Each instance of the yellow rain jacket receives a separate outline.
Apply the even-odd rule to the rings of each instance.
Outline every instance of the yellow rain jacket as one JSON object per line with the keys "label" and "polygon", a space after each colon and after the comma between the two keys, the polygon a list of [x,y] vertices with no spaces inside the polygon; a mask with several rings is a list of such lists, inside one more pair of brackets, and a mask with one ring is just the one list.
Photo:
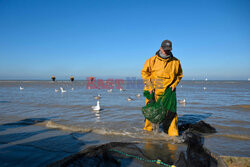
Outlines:
{"label": "yellow rain jacket", "polygon": [[[141,75],[145,85],[144,90],[149,90],[149,91],[153,90],[155,93],[155,99],[157,100],[160,95],[162,95],[166,88],[170,87],[175,88],[178,84],[182,78],[183,76],[181,65],[179,60],[176,58],[172,56],[169,58],[165,59],[158,56],[158,51],[155,56],[152,57],[147,60],[146,61],[144,66],[141,72]],[[177,115],[176,116],[172,121],[168,131],[169,136],[178,136],[178,132],[177,121],[178,120]],[[152,127],[150,122],[146,119],[144,129],[148,131],[152,131]],[[145,104],[146,102],[147,104],[147,98],[146,100]]]}

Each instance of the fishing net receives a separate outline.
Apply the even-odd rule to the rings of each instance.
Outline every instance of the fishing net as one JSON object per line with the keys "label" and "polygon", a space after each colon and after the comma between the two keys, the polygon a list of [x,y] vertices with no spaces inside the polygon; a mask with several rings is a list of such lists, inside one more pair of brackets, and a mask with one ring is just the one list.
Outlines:
{"label": "fishing net", "polygon": [[144,91],[143,95],[150,101],[145,105],[147,106],[142,107],[142,112],[145,118],[149,120],[152,123],[162,123],[166,115],[167,110],[168,111],[176,113],[176,92],[171,90],[173,89],[171,88],[167,88],[163,94],[159,97],[157,101],[155,101],[155,99],[154,94],[149,92],[150,91]]}
{"label": "fishing net", "polygon": [[[112,142],[106,144],[91,146],[73,155],[66,157],[63,159],[55,162],[48,165],[50,167],[71,167],[75,166],[94,167],[106,167],[104,166],[115,167],[126,166],[131,167],[135,166],[142,167],[164,167],[162,166],[171,167],[226,167],[223,161],[216,155],[212,153],[207,149],[203,146],[204,140],[203,136],[197,133],[190,131],[186,131],[183,135],[186,145],[180,150],[175,150],[168,145],[168,143],[140,143],[138,142],[134,143]],[[144,146],[148,144],[151,146]]]}

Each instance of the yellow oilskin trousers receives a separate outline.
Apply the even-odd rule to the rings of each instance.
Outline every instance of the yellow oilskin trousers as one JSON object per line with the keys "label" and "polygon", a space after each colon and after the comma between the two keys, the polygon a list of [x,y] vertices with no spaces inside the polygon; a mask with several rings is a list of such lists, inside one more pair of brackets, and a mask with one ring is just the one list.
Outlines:
{"label": "yellow oilskin trousers", "polygon": [[[168,131],[168,135],[171,136],[179,136],[178,129],[178,124],[177,126],[178,120],[177,114],[173,119],[169,127]],[[154,130],[153,129],[149,120],[146,119],[145,122],[144,130],[150,131]],[[148,101],[149,100],[145,98],[145,106],[147,103]],[[157,100],[159,96],[155,96],[156,101]]]}

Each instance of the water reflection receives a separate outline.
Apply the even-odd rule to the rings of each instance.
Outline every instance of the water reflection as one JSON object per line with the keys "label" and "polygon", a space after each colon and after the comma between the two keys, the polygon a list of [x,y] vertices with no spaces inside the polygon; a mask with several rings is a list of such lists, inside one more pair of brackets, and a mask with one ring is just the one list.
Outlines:
{"label": "water reflection", "polygon": [[92,111],[93,114],[94,112],[94,114],[96,118],[95,117],[95,122],[100,122],[101,116],[100,111]]}
{"label": "water reflection", "polygon": [[185,107],[186,105],[186,103],[181,103],[179,104],[181,107]]}
{"label": "water reflection", "polygon": [[176,144],[172,144],[167,142],[155,144],[151,142],[147,142],[144,146],[145,154],[146,157],[150,157],[152,159],[159,159],[166,162],[173,163],[177,160],[177,157],[176,157],[178,149],[178,145]]}

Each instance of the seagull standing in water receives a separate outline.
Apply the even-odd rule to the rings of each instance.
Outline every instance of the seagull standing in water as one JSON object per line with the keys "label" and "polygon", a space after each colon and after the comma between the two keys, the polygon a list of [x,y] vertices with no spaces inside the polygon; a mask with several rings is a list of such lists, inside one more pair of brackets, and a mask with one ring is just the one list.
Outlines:
{"label": "seagull standing in water", "polygon": [[55,88],[55,92],[58,92],[60,90],[56,89]]}
{"label": "seagull standing in water", "polygon": [[65,90],[61,87],[60,86],[61,93],[65,93],[67,91]]}
{"label": "seagull standing in water", "polygon": [[129,96],[127,100],[129,101],[133,101],[134,99],[130,97]]}
{"label": "seagull standing in water", "polygon": [[106,91],[110,93],[112,92],[112,89],[110,89],[108,90]]}
{"label": "seagull standing in water", "polygon": [[139,94],[135,95],[139,98],[141,95]]}
{"label": "seagull standing in water", "polygon": [[120,88],[121,93],[122,91],[126,91],[124,89]]}
{"label": "seagull standing in water", "polygon": [[186,100],[185,99],[183,100],[178,100],[179,104],[186,104]]}
{"label": "seagull standing in water", "polygon": [[97,104],[96,106],[92,106],[92,109],[95,111],[100,111],[101,110],[100,105],[100,103],[98,99]]}
{"label": "seagull standing in water", "polygon": [[20,86],[20,90],[23,90],[24,88]]}

